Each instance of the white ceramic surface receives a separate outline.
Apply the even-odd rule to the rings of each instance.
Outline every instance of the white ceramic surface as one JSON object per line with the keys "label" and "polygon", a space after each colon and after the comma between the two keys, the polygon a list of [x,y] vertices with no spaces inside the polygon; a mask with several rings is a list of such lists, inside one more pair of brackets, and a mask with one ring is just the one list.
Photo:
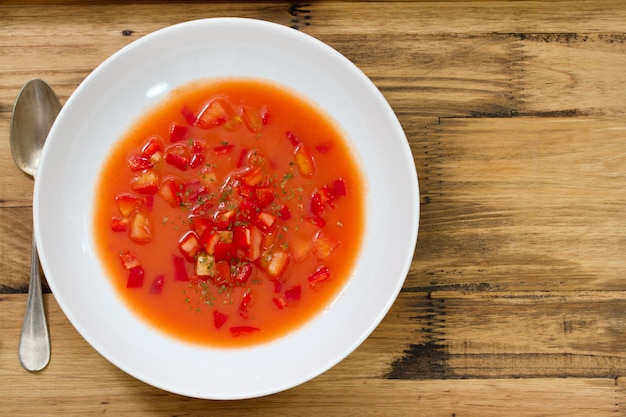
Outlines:
{"label": "white ceramic surface", "polygon": [[[153,386],[187,396],[211,399],[241,399],[265,395],[291,388],[323,373],[355,350],[381,321],[400,291],[412,260],[418,230],[419,194],[416,170],[406,137],[393,111],[373,83],[345,57],[323,43],[296,30],[267,22],[232,17],[193,21],[165,28],[139,39],[111,56],[90,74],[69,98],[51,131],[42,156],[35,187],[34,202],[35,231],[44,270],[53,294],[71,323],[98,352],[123,371]],[[96,256],[92,231],[94,188],[102,165],[114,145],[144,109],[160,101],[173,88],[192,80],[226,76],[245,76],[270,80],[294,89],[334,117],[348,137],[365,171],[367,184],[366,237],[358,264],[346,287],[322,313],[300,329],[277,341],[256,347],[234,350],[209,348],[183,343],[153,329],[127,308],[114,291]]]}

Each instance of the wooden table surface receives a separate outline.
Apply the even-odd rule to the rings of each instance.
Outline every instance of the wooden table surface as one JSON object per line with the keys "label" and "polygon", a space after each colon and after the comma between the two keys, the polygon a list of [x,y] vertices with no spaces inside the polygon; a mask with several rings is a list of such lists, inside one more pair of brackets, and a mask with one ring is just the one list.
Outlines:
{"label": "wooden table surface", "polygon": [[[0,339],[0,415],[228,416],[268,415],[377,416],[626,416],[626,143],[626,1],[538,2],[356,2],[264,3],[128,2],[106,3],[70,1],[60,4],[27,5],[0,1]],[[88,73],[116,50],[155,30],[186,20],[220,16],[252,17],[279,23],[318,37],[357,64],[381,90],[399,117],[414,155],[421,189],[421,218],[417,248],[405,285],[391,311],[370,337],[349,357],[316,379],[277,395],[241,401],[208,401],[181,397],[146,385],[114,367],[86,343],[67,320],[46,285],[45,295],[53,357],[45,371],[30,374],[19,366],[17,349],[29,277],[33,182],[14,165],[9,149],[9,126],[14,100],[23,83],[37,76],[50,82],[64,103]]]}

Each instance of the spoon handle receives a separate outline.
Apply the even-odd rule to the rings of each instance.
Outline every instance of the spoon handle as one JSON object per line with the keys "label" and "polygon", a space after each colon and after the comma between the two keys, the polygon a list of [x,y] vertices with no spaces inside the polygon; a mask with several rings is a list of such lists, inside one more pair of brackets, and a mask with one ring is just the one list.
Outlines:
{"label": "spoon handle", "polygon": [[50,342],[43,304],[41,274],[41,269],[34,235],[33,233],[32,246],[31,271],[30,282],[25,314],[20,339],[18,351],[20,362],[25,369],[31,371],[38,371],[44,368],[48,364],[50,357]]}

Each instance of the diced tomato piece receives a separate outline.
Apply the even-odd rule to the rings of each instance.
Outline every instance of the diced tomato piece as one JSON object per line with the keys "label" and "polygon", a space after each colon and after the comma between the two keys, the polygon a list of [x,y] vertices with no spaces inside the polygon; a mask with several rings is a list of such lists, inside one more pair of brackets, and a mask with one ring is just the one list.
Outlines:
{"label": "diced tomato piece", "polygon": [[155,171],[151,170],[145,170],[140,173],[133,178],[131,182],[132,187],[135,192],[142,194],[155,194],[159,189],[159,176]]}
{"label": "diced tomato piece", "polygon": [[214,251],[213,255],[214,255],[216,261],[230,261],[237,256],[237,245],[233,243],[221,242],[218,241],[214,246]]}
{"label": "diced tomato piece", "polygon": [[120,194],[115,197],[117,207],[119,211],[122,215],[126,217],[130,215],[139,206],[140,202],[140,198],[133,194],[123,193],[125,194]]}
{"label": "diced tomato piece", "polygon": [[203,277],[210,276],[215,276],[216,272],[215,265],[215,260],[212,255],[205,252],[199,252],[197,256],[196,263],[196,274]]}
{"label": "diced tomato piece", "polygon": [[237,247],[241,249],[246,250],[250,247],[251,243],[251,234],[250,227],[246,226],[235,226],[233,230],[233,243],[237,245]]}
{"label": "diced tomato piece", "polygon": [[179,249],[184,256],[189,260],[193,260],[200,249],[201,248],[198,236],[193,231],[189,231],[183,235],[179,241],[178,244]]}
{"label": "diced tomato piece", "polygon": [[259,260],[261,268],[272,278],[276,278],[282,275],[286,268],[289,262],[290,257],[289,253],[281,249],[275,248],[271,248],[264,252],[261,256]]}
{"label": "diced tomato piece", "polygon": [[254,110],[248,106],[242,106],[242,117],[246,125],[250,131],[255,132],[260,132],[263,127],[263,121],[259,113]]}
{"label": "diced tomato piece", "polygon": [[141,266],[141,265],[136,254],[136,253],[129,251],[123,251],[119,253],[119,257],[125,270],[129,270],[136,267]]}
{"label": "diced tomato piece", "polygon": [[129,235],[130,239],[137,243],[144,244],[148,242],[152,239],[151,223],[148,217],[145,213],[137,211],[130,219],[129,230]]}
{"label": "diced tomato piece", "polygon": [[173,255],[172,258],[174,270],[174,274],[175,280],[180,281],[188,281],[189,277],[185,263],[184,258],[179,256]]}
{"label": "diced tomato piece", "polygon": [[253,271],[253,267],[252,264],[248,263],[243,263],[241,264],[240,264],[235,273],[233,277],[234,281],[238,283],[242,284],[248,281],[251,276]]}
{"label": "diced tomato piece", "polygon": [[289,131],[285,133],[288,140],[291,144],[292,146],[296,147],[301,143],[300,140],[296,134],[290,131]]}
{"label": "diced tomato piece", "polygon": [[238,337],[250,334],[259,331],[260,329],[255,327],[249,326],[236,326],[228,328],[232,337]]}
{"label": "diced tomato piece", "polygon": [[165,279],[165,275],[160,274],[162,275],[157,275],[153,280],[150,289],[150,293],[153,294],[160,294],[162,291],[164,285]]}
{"label": "diced tomato piece", "polygon": [[295,286],[288,288],[285,292],[285,299],[289,302],[299,301],[301,299],[301,295],[302,291],[301,285],[295,285]]}
{"label": "diced tomato piece", "polygon": [[322,265],[315,270],[307,279],[310,287],[315,287],[321,283],[329,279],[330,277],[330,272],[327,267]]}
{"label": "diced tomato piece", "polygon": [[341,178],[339,178],[333,182],[332,188],[332,192],[335,197],[341,197],[346,195],[346,187],[345,180]]}
{"label": "diced tomato piece", "polygon": [[197,119],[197,118],[194,112],[193,112],[186,106],[181,109],[181,113],[183,116],[186,122],[190,125],[194,125]]}
{"label": "diced tomato piece", "polygon": [[188,127],[177,125],[179,124],[173,124],[170,129],[170,142],[173,143],[179,142],[185,140],[187,137],[189,129]]}
{"label": "diced tomato piece", "polygon": [[214,309],[213,313],[213,317],[214,325],[216,329],[220,329],[223,326],[227,320],[229,316]]}
{"label": "diced tomato piece", "polygon": [[124,232],[128,230],[129,228],[129,219],[127,218],[122,218],[115,216],[113,216],[111,220],[111,230],[114,232]]}
{"label": "diced tomato piece", "polygon": [[303,144],[299,144],[296,148],[294,155],[294,161],[301,175],[306,176],[311,176],[316,170],[315,160]]}
{"label": "diced tomato piece", "polygon": [[216,226],[220,229],[226,229],[230,227],[235,220],[236,213],[235,210],[229,210],[227,211],[217,212],[214,217],[214,222],[215,220]]}
{"label": "diced tomato piece", "polygon": [[206,129],[219,126],[225,123],[229,119],[230,111],[229,107],[221,98],[215,98],[205,105],[197,117],[195,125],[201,128]]}
{"label": "diced tomato piece", "polygon": [[144,269],[140,265],[129,270],[126,288],[139,288],[143,286],[144,276]]}
{"label": "diced tomato piece", "polygon": [[312,241],[309,239],[295,238],[290,241],[290,249],[293,256],[295,262],[300,263],[308,258],[312,252]]}
{"label": "diced tomato piece", "polygon": [[258,166],[250,169],[242,176],[241,181],[245,184],[253,187],[257,185],[264,179],[265,175],[262,170],[262,167]]}
{"label": "diced tomato piece", "polygon": [[210,218],[206,217],[198,216],[189,216],[188,221],[191,229],[195,232],[197,236],[203,236],[206,230],[213,230],[214,226],[214,222]]}
{"label": "diced tomato piece", "polygon": [[276,216],[266,212],[260,212],[253,220],[253,224],[258,227],[261,231],[266,233],[270,231],[276,220]]}
{"label": "diced tomato piece", "polygon": [[223,145],[216,146],[214,149],[214,153],[217,155],[223,155],[228,153],[233,149],[234,145],[235,144],[221,144]]}
{"label": "diced tomato piece", "polygon": [[260,258],[261,254],[261,248],[263,236],[262,232],[255,226],[251,225],[250,228],[250,235],[251,241],[250,247],[248,251],[248,257],[251,261],[255,261]]}
{"label": "diced tomato piece", "polygon": [[137,172],[148,169],[153,167],[153,164],[151,158],[140,155],[135,154],[130,156],[127,162],[129,167],[132,171]]}
{"label": "diced tomato piece", "polygon": [[256,188],[254,194],[255,194],[257,203],[261,209],[265,208],[273,202],[275,198],[275,193],[273,187],[267,186],[269,187],[262,187]]}
{"label": "diced tomato piece", "polygon": [[189,168],[189,164],[191,156],[188,148],[185,144],[177,143],[166,148],[164,157],[166,162],[171,165],[181,170],[186,170]]}
{"label": "diced tomato piece", "polygon": [[278,217],[285,221],[291,219],[291,213],[289,207],[285,205],[284,205],[279,209],[278,213]]}
{"label": "diced tomato piece", "polygon": [[282,309],[287,306],[287,301],[282,297],[273,297],[273,301],[277,308]]}
{"label": "diced tomato piece", "polygon": [[281,292],[282,290],[282,283],[279,279],[275,279],[273,280],[274,288],[274,293],[277,294]]}
{"label": "diced tomato piece", "polygon": [[177,207],[183,204],[183,193],[185,189],[185,186],[182,180],[174,177],[168,177],[163,180],[159,188],[159,195],[167,202],[173,207]]}
{"label": "diced tomato piece", "polygon": [[151,158],[155,153],[164,151],[164,145],[161,139],[156,136],[151,136],[148,140],[143,146],[141,150],[141,154],[146,157]]}
{"label": "diced tomato piece", "polygon": [[313,239],[313,249],[317,256],[321,260],[326,259],[339,244],[339,242],[331,238],[320,229],[315,235]]}

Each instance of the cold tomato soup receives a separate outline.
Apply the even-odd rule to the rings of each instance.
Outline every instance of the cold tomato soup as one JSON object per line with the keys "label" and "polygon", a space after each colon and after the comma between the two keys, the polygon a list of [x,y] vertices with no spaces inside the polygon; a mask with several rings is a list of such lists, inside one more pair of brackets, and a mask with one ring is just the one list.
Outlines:
{"label": "cold tomato soup", "polygon": [[165,333],[191,343],[221,347],[244,347],[270,341],[289,333],[323,310],[345,285],[354,268],[364,233],[364,178],[349,147],[334,122],[313,105],[283,87],[262,81],[246,79],[226,79],[218,81],[192,83],[174,90],[164,101],[144,114],[115,146],[100,175],[95,204],[96,247],[114,286],[121,297],[139,316]]}

